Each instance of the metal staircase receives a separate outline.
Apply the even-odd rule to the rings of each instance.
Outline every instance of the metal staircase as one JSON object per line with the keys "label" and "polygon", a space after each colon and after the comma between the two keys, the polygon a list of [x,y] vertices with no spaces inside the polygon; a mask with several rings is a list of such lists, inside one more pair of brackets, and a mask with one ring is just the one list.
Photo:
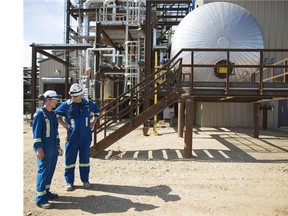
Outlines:
{"label": "metal staircase", "polygon": [[[102,113],[99,117],[99,122],[94,130],[94,144],[90,149],[90,156],[94,157],[99,153],[135,129],[161,111],[178,100],[184,92],[181,87],[182,59],[179,59],[173,63],[169,63],[147,77],[142,81],[132,87],[111,102],[100,109],[100,113]],[[118,129],[108,135],[106,129],[124,118],[128,118],[128,122]],[[162,97],[157,103],[153,104],[146,109],[143,107],[145,101],[151,101],[155,94],[160,94],[161,93]],[[97,136],[100,132],[104,132],[104,138],[96,143]]]}

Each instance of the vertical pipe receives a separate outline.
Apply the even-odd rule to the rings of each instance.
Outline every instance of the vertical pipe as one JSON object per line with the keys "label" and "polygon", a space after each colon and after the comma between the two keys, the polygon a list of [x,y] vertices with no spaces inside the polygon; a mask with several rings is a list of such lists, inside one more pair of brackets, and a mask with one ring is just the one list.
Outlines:
{"label": "vertical pipe", "polygon": [[[154,90],[155,88],[154,93],[154,104],[157,104],[158,100],[158,95],[157,88],[158,84],[157,83],[158,73],[156,73],[154,79],[155,79]],[[157,130],[157,115],[158,114],[154,115],[154,122],[153,129],[154,135],[158,135]],[[158,53],[159,52],[155,51],[154,70],[157,71],[159,67],[158,66]]]}
{"label": "vertical pipe", "polygon": [[66,24],[65,29],[66,27],[65,43],[68,44],[69,44],[70,28],[70,4],[71,6],[70,0],[65,0],[67,1],[66,16]]}
{"label": "vertical pipe", "polygon": [[192,97],[188,97],[185,102],[186,115],[185,116],[185,123],[186,127],[184,141],[185,139],[184,152],[184,156],[185,158],[189,158],[192,157],[192,145],[193,127],[193,99]]}
{"label": "vertical pipe", "polygon": [[156,38],[157,35],[157,31],[156,28],[153,28],[153,46],[151,47],[155,47],[157,44],[156,40],[157,36]]}
{"label": "vertical pipe", "polygon": [[[101,74],[101,79],[100,77],[102,85],[101,86],[101,106],[105,106],[105,97],[104,93],[105,89],[105,83],[104,85],[105,81],[105,76],[104,75],[102,76]],[[100,67],[100,71],[101,73],[101,69]]]}
{"label": "vertical pipe", "polygon": [[[83,43],[87,43],[87,37],[89,34],[89,17],[87,12],[84,12],[83,21],[83,34],[84,38],[83,39]],[[84,5],[84,9],[88,9],[89,7],[89,3],[85,2]]]}
{"label": "vertical pipe", "polygon": [[127,91],[129,89],[128,86],[128,80],[131,80],[130,67],[128,66],[131,66],[129,61],[129,57],[130,49],[129,51],[130,46],[129,37],[129,27],[127,24],[125,27],[125,73],[124,86],[124,90],[122,91]]}
{"label": "vertical pipe", "polygon": [[[100,65],[99,58],[96,58],[94,72],[94,81],[95,101],[97,104],[97,99],[100,99],[100,86],[99,81],[100,83],[100,79],[99,75],[101,74],[101,69],[99,65]],[[96,24],[96,37],[95,46],[96,48],[101,47],[101,22],[97,21]],[[94,127],[94,133],[93,140],[94,146],[96,146],[97,140],[96,127]],[[106,137],[106,125],[105,128],[104,126],[105,130],[104,132]],[[100,123],[100,119],[99,118],[97,123]],[[98,105],[100,104],[98,100]],[[97,76],[97,72],[98,70],[98,74]],[[106,118],[106,116],[104,117]],[[106,123],[106,119],[105,120]]]}
{"label": "vertical pipe", "polygon": [[178,101],[178,137],[183,137],[184,120],[184,102],[182,98]]}
{"label": "vertical pipe", "polygon": [[[96,58],[96,67],[95,65],[96,71],[95,69],[96,73],[94,75],[94,84],[95,96],[96,100],[99,99],[100,99],[100,71],[101,73],[100,67],[100,63],[99,58]],[[97,22],[96,25],[96,48],[100,48],[101,46],[101,22]],[[98,71],[98,75],[97,73]]]}
{"label": "vertical pipe", "polygon": [[259,138],[259,106],[261,106],[257,103],[254,103],[253,106],[253,137],[255,138]]}

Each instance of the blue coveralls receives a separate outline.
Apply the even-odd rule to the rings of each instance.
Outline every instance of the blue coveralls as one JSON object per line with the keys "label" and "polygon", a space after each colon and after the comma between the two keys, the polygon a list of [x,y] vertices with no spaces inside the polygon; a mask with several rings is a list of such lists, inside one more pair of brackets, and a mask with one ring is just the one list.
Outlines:
{"label": "blue coveralls", "polygon": [[90,147],[92,139],[92,132],[90,126],[90,122],[91,114],[92,112],[94,117],[99,116],[99,110],[98,106],[88,99],[82,98],[81,105],[79,109],[71,99],[61,103],[61,104],[55,111],[58,117],[65,117],[65,121],[73,128],[67,131],[67,141],[65,145],[65,175],[64,173],[66,183],[74,184],[74,177],[75,165],[77,156],[79,150],[79,167],[80,177],[82,182],[89,182],[89,178],[90,166],[89,162],[90,160]]}
{"label": "blue coveralls", "polygon": [[50,112],[45,109],[44,107],[37,109],[33,117],[33,123],[32,127],[33,133],[33,148],[36,153],[38,147],[42,147],[45,155],[43,160],[39,160],[37,157],[37,166],[38,168],[36,184],[36,205],[47,203],[49,198],[50,190],[50,186],[55,169],[58,157],[58,145],[60,141],[58,131],[58,122],[56,118],[56,114],[52,111]]}

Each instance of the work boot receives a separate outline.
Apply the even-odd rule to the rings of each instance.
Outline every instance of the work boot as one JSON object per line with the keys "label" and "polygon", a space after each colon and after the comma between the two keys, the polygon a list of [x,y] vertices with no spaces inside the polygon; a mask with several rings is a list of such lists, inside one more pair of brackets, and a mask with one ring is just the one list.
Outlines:
{"label": "work boot", "polygon": [[90,189],[91,185],[89,182],[84,182],[83,184],[84,188],[88,189],[89,187]]}
{"label": "work boot", "polygon": [[48,196],[48,200],[54,200],[59,198],[59,195],[58,194],[49,192]]}
{"label": "work boot", "polygon": [[53,205],[51,203],[47,202],[48,203],[37,204],[38,207],[45,209],[52,209],[53,207]]}
{"label": "work boot", "polygon": [[73,191],[74,189],[73,184],[69,183],[68,183],[66,187],[66,191]]}

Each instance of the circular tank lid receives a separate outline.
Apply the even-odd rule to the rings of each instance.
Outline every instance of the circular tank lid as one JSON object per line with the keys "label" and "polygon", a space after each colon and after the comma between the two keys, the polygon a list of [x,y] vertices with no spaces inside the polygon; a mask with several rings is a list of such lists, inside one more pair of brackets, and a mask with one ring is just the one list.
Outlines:
{"label": "circular tank lid", "polygon": [[229,48],[230,47],[230,43],[228,39],[225,37],[220,37],[217,42],[218,47],[221,48]]}

